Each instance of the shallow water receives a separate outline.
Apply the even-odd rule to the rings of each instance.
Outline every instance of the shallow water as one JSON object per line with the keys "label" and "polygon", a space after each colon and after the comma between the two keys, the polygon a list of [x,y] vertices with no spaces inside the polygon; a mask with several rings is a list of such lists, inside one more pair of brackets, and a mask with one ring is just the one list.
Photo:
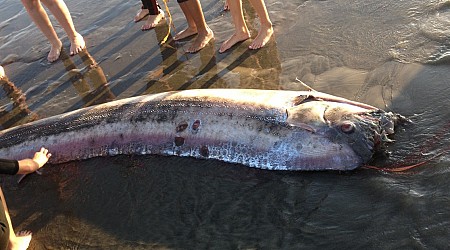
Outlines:
{"label": "shallow water", "polygon": [[[377,164],[389,166],[405,166],[428,160],[426,164],[407,172],[395,173],[364,169],[346,173],[339,172],[293,173],[263,171],[221,162],[154,156],[100,158],[48,167],[42,176],[30,175],[18,186],[13,177],[2,180],[15,228],[33,230],[32,249],[296,249],[303,248],[340,249],[449,249],[450,187],[450,115],[448,111],[450,44],[450,1],[425,0],[397,1],[265,1],[275,28],[275,38],[263,49],[254,52],[246,49],[250,42],[246,41],[227,53],[218,54],[219,45],[233,32],[229,13],[222,12],[222,1],[202,1],[206,19],[217,37],[211,45],[194,55],[185,55],[183,49],[191,41],[159,43],[168,31],[168,25],[160,25],[154,31],[142,32],[132,19],[139,6],[138,2],[110,1],[109,6],[89,1],[67,2],[77,28],[88,42],[87,53],[74,57],[62,56],[62,60],[52,64],[45,62],[49,46],[44,37],[32,23],[19,1],[0,0],[0,61],[12,81],[21,92],[0,92],[0,123],[3,128],[105,101],[170,90],[197,88],[248,88],[305,90],[295,79],[300,79],[317,90],[363,102],[400,113],[410,118],[414,122],[397,131],[387,160],[378,160]],[[175,1],[170,1],[169,5],[176,31],[185,28],[184,18]],[[244,1],[245,14],[253,33],[257,32],[258,22],[252,8]],[[30,114],[25,117],[13,114],[16,110]],[[58,25],[57,32],[63,37],[64,33]]]}

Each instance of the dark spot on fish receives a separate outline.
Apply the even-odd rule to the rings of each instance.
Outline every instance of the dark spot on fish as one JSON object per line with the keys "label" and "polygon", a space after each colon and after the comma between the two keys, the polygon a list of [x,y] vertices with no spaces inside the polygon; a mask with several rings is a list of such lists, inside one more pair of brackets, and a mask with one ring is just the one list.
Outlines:
{"label": "dark spot on fish", "polygon": [[146,112],[137,112],[135,115],[134,113],[131,119],[132,122],[142,122],[147,120],[148,118],[148,116]]}
{"label": "dark spot on fish", "polygon": [[175,145],[179,147],[180,146],[184,145],[184,143],[185,139],[182,137],[175,137],[174,141]]}
{"label": "dark spot on fish", "polygon": [[197,131],[199,128],[201,124],[200,120],[195,120],[193,124],[192,125],[192,130]]}
{"label": "dark spot on fish", "polygon": [[96,141],[95,140],[94,138],[91,138],[90,143],[92,145],[94,145]]}
{"label": "dark spot on fish", "polygon": [[207,146],[202,146],[200,149],[200,155],[206,158],[209,157],[209,150]]}
{"label": "dark spot on fish", "polygon": [[168,120],[168,116],[165,114],[158,114],[156,118],[156,120],[158,123],[167,121]]}
{"label": "dark spot on fish", "polygon": [[181,132],[185,130],[188,126],[188,123],[187,122],[183,122],[179,124],[178,125],[176,128],[176,132]]}
{"label": "dark spot on fish", "polygon": [[120,139],[122,139],[123,141],[124,137],[123,133],[120,133],[119,135]]}

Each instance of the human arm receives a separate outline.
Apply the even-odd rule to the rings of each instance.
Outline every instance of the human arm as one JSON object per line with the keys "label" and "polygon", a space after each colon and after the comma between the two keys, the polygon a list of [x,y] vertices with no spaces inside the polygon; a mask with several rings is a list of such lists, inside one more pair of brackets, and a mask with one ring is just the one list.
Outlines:
{"label": "human arm", "polygon": [[27,159],[19,160],[18,162],[19,168],[17,174],[28,174],[34,172],[40,168],[47,163],[48,159],[52,156],[51,155],[46,148],[42,147],[39,151],[35,153],[33,158],[31,159]]}

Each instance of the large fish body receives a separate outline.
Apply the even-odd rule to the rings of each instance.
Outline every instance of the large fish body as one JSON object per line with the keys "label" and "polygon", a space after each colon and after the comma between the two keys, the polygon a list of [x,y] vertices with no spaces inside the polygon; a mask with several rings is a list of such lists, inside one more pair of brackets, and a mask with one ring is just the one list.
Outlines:
{"label": "large fish body", "polygon": [[8,129],[0,132],[0,157],[12,159],[30,158],[41,146],[47,147],[52,154],[51,163],[58,163],[95,157],[122,154],[152,154],[186,156],[205,159],[214,159],[268,170],[349,170],[354,169],[368,162],[376,151],[381,149],[389,134],[393,133],[394,126],[399,116],[364,104],[314,91],[292,91],[225,89],[201,89],[169,92],[125,99],[85,108],[51,117]]}

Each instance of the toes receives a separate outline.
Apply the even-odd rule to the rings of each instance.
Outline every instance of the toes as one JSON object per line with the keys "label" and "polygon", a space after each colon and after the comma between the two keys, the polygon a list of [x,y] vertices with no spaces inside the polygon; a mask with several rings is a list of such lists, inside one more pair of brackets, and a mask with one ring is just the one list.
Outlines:
{"label": "toes", "polygon": [[154,27],[153,24],[144,24],[141,28],[142,31],[146,31],[152,29]]}
{"label": "toes", "polygon": [[265,46],[266,42],[260,42],[254,41],[250,46],[249,44],[249,49],[254,49],[252,50],[259,49]]}
{"label": "toes", "polygon": [[146,31],[151,29],[155,27],[152,25],[143,25],[141,28],[142,31]]}
{"label": "toes", "polygon": [[83,37],[79,34],[77,34],[74,39],[75,40],[71,41],[70,54],[72,56],[79,53],[80,52],[87,47],[86,46],[86,45]]}
{"label": "toes", "polygon": [[141,30],[144,31],[149,30],[154,28],[160,23],[163,18],[164,20],[164,15],[163,13],[155,16],[151,16],[144,25],[141,26]]}
{"label": "toes", "polygon": [[59,54],[58,56],[52,56],[54,55],[50,56],[50,54],[47,58],[48,61],[50,62],[54,62],[59,58]]}
{"label": "toes", "polygon": [[70,55],[72,56],[77,54],[81,52],[85,47],[84,47],[81,46],[77,47],[71,50]]}
{"label": "toes", "polygon": [[249,49],[257,49],[261,47],[259,43],[255,43],[255,40],[250,46],[249,44]]}
{"label": "toes", "polygon": [[219,51],[219,53],[222,53],[226,51],[232,47],[227,43],[223,43],[220,48]]}
{"label": "toes", "polygon": [[61,52],[61,48],[54,48],[52,47],[47,57],[47,59],[49,62],[53,62],[57,60],[59,57]]}

